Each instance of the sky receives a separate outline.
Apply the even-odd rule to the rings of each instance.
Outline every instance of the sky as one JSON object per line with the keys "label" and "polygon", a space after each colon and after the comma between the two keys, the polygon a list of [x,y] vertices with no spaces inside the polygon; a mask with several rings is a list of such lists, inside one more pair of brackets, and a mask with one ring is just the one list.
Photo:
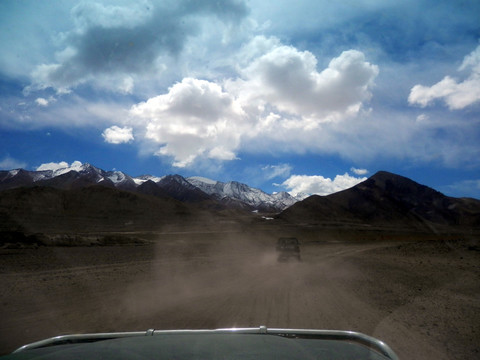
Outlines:
{"label": "sky", "polygon": [[324,195],[346,189],[382,170],[402,175],[451,196],[480,198],[480,3],[476,0],[455,1],[327,0],[212,0],[70,1],[2,0],[0,10],[0,169],[60,167],[79,161],[107,170],[120,170],[132,176],[178,174],[185,176],[201,176],[220,181],[239,181],[271,193],[280,191]]}

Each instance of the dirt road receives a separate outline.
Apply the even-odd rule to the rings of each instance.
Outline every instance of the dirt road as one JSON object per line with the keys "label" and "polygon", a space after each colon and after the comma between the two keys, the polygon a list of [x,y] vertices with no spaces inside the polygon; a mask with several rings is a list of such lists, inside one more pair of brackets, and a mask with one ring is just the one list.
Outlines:
{"label": "dirt road", "polygon": [[193,238],[174,236],[150,245],[137,246],[83,247],[43,247],[36,249],[0,250],[0,276],[1,296],[0,353],[6,353],[23,344],[59,334],[73,333],[159,329],[240,327],[265,325],[270,327],[336,329],[359,331],[386,341],[402,359],[457,359],[478,357],[480,340],[479,251],[464,244],[453,245],[441,243],[405,244],[382,242],[313,242],[301,244],[302,262],[277,263],[272,242],[256,242],[236,236],[229,236],[224,239],[204,237]]}

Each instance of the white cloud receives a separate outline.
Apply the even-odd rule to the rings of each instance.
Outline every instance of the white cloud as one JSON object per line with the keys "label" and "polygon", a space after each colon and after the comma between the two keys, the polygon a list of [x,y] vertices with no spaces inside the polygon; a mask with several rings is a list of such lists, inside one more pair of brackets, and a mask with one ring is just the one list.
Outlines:
{"label": "white cloud", "polygon": [[430,87],[421,85],[415,85],[411,90],[408,100],[411,105],[419,105],[423,107],[430,105],[435,99],[443,99],[449,109],[454,110],[462,109],[475,103],[480,101],[480,45],[473,52],[465,57],[463,62],[459,69],[460,71],[472,68],[469,75],[464,81],[459,81],[447,75],[439,82]]}
{"label": "white cloud", "polygon": [[351,176],[347,173],[343,175],[337,175],[334,179],[326,178],[320,175],[309,176],[307,175],[293,175],[283,182],[282,186],[286,187],[289,192],[294,195],[301,194],[309,194],[326,195],[347,189],[367,179],[366,177],[358,178]]}
{"label": "white cloud", "polygon": [[423,114],[418,115],[416,119],[417,122],[420,123],[424,123],[429,121],[429,116],[425,114],[421,113]]}
{"label": "white cloud", "polygon": [[369,89],[378,73],[378,67],[365,61],[364,53],[354,50],[344,51],[338,57],[331,60],[327,68],[320,72],[317,71],[317,59],[313,54],[307,51],[300,51],[291,46],[278,45],[274,46],[270,43],[268,52],[253,60],[246,68],[241,71],[243,78],[226,83],[227,89],[238,96],[242,103],[253,109],[253,105],[260,110],[273,107],[277,112],[290,114],[303,119],[297,125],[304,128],[308,122],[313,128],[322,122],[340,120],[358,113],[362,107],[364,101],[370,100],[371,94]]}
{"label": "white cloud", "polygon": [[25,162],[17,160],[9,156],[4,157],[0,162],[0,169],[7,170],[23,168],[24,168],[28,165]]}
{"label": "white cloud", "polygon": [[463,70],[467,69],[471,67],[476,73],[480,72],[480,44],[473,52],[466,56],[465,57],[459,69],[459,70]]}
{"label": "white cloud", "polygon": [[0,106],[5,104],[4,109],[0,109],[0,124],[11,122],[13,126],[16,126],[23,129],[56,128],[81,128],[90,129],[97,132],[113,125],[125,126],[129,124],[124,122],[128,117],[128,108],[133,101],[126,104],[122,104],[114,102],[110,99],[85,99],[74,94],[68,96],[63,96],[56,98],[46,98],[49,102],[48,108],[43,111],[39,111],[37,104],[33,105],[29,101],[22,104],[13,101],[17,98],[9,99],[0,99]]}
{"label": "white cloud", "polygon": [[137,124],[142,123],[145,129],[145,138],[161,145],[156,155],[172,156],[174,160],[174,166],[183,167],[189,165],[199,156],[223,160],[232,160],[236,158],[235,152],[240,142],[240,137],[247,129],[243,123],[243,111],[231,96],[223,91],[220,85],[211,82],[189,78],[185,78],[182,82],[172,86],[167,94],[157,96],[131,107],[130,113]]}
{"label": "white cloud", "polygon": [[134,140],[133,131],[132,127],[125,127],[121,128],[117,126],[112,126],[112,127],[105,129],[102,135],[104,139],[107,143],[116,144],[127,143]]}
{"label": "white cloud", "polygon": [[48,106],[49,102],[47,99],[39,97],[34,101],[40,106],[44,106],[44,107]]}
{"label": "white cloud", "polygon": [[52,162],[48,163],[46,163],[42,164],[35,169],[38,171],[52,170],[54,171],[59,169],[68,168],[69,166],[70,165],[66,162],[60,162],[58,163]]}
{"label": "white cloud", "polygon": [[278,177],[284,177],[289,176],[292,169],[292,166],[288,164],[281,164],[277,165],[269,165],[262,167],[262,171],[267,180],[269,180]]}
{"label": "white cloud", "polygon": [[352,167],[351,170],[354,174],[359,175],[365,175],[369,172],[368,171],[367,169],[360,169]]}
{"label": "white cloud", "polygon": [[183,167],[189,165],[199,157],[226,160],[236,159],[236,153],[240,147],[247,147],[254,143],[274,143],[281,148],[285,140],[301,149],[318,146],[318,133],[323,123],[336,122],[357,116],[371,95],[370,88],[378,71],[377,66],[368,63],[361,52],[353,50],[343,52],[339,57],[332,59],[327,69],[317,73],[316,67],[317,61],[313,54],[299,51],[293,47],[280,45],[278,41],[264,39],[251,46],[255,55],[266,49],[267,53],[250,59],[240,71],[241,77],[221,83],[190,78],[186,78],[169,88],[168,92],[131,107],[132,125],[144,128],[145,138],[160,145],[156,155],[173,157],[175,166]]}
{"label": "white cloud", "polygon": [[241,71],[249,65],[255,60],[277,48],[282,46],[282,44],[278,38],[272,36],[270,37],[266,37],[262,35],[254,37],[244,44],[235,56],[235,60],[238,65],[238,70]]}
{"label": "white cloud", "polygon": [[38,171],[42,171],[49,170],[56,171],[61,169],[76,168],[80,167],[83,164],[79,161],[74,161],[70,166],[66,161],[62,161],[57,163],[53,162],[47,163],[42,164],[35,169]]}

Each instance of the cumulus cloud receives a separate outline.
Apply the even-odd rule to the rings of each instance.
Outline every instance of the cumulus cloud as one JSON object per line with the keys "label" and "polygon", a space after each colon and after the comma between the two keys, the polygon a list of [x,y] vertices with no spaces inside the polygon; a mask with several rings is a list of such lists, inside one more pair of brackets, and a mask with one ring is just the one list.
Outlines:
{"label": "cumulus cloud", "polygon": [[[261,38],[249,46],[253,54],[240,70],[238,78],[217,82],[187,78],[171,87],[167,93],[149,99],[132,107],[130,111],[134,125],[145,128],[145,138],[161,145],[156,154],[162,156],[172,156],[176,166],[187,166],[200,156],[224,160],[236,159],[236,152],[242,146],[267,139],[278,144],[287,141],[301,148],[318,146],[317,132],[322,131],[321,124],[340,121],[357,116],[364,104],[371,96],[370,88],[378,72],[378,67],[367,62],[361,52],[353,50],[343,52],[339,57],[332,59],[328,67],[319,73],[316,68],[317,61],[314,55],[306,51],[300,51],[290,46],[284,46],[272,39]],[[242,52],[248,53],[247,46]],[[264,50],[267,54],[259,55]]]}
{"label": "cumulus cloud", "polygon": [[9,156],[7,156],[0,160],[0,169],[5,170],[17,169],[21,168],[25,168],[27,165],[25,162],[17,160]]}
{"label": "cumulus cloud", "polygon": [[105,129],[102,135],[106,143],[116,144],[127,143],[134,140],[133,131],[132,127],[125,127],[121,128],[117,126],[112,126],[112,127]]}
{"label": "cumulus cloud", "polygon": [[57,163],[53,162],[47,163],[42,164],[35,169],[38,171],[42,171],[49,170],[56,171],[62,169],[73,168],[77,168],[81,166],[83,164],[79,161],[74,161],[70,166],[66,161],[62,161]]}
{"label": "cumulus cloud", "polygon": [[236,158],[235,151],[239,144],[241,134],[245,132],[243,121],[243,111],[229,94],[223,91],[220,85],[212,82],[190,78],[186,78],[181,82],[176,84],[170,88],[168,93],[154,97],[131,108],[130,113],[137,123],[142,121],[145,132],[145,138],[161,145],[156,155],[172,156],[174,160],[174,166],[184,167],[190,164],[199,156],[223,160],[231,160]]}
{"label": "cumulus cloud", "polygon": [[364,177],[360,178],[354,177],[346,173],[343,175],[337,175],[333,180],[330,178],[326,178],[320,175],[309,176],[307,175],[292,175],[280,185],[284,186],[292,195],[303,194],[308,194],[327,195],[347,189],[367,179]]}
{"label": "cumulus cloud", "polygon": [[459,71],[470,70],[470,74],[465,80],[461,81],[455,79],[447,75],[439,82],[430,87],[421,85],[416,85],[412,88],[408,98],[409,104],[424,107],[429,105],[434,101],[441,98],[446,104],[450,110],[455,110],[462,109],[475,103],[480,101],[480,45],[474,51],[465,57],[462,64],[459,68]]}
{"label": "cumulus cloud", "polygon": [[379,71],[377,66],[367,62],[363,53],[356,50],[350,50],[342,52],[339,57],[332,59],[327,68],[320,72],[317,71],[317,59],[313,54],[307,51],[300,51],[291,46],[277,45],[272,48],[266,53],[253,60],[241,73],[243,78],[228,83],[227,88],[238,95],[242,102],[250,105],[255,104],[260,110],[268,105],[273,106],[277,111],[300,116],[316,124],[321,122],[338,120],[358,113],[364,101],[370,99],[371,95],[369,88],[372,84]]}
{"label": "cumulus cloud", "polygon": [[188,40],[201,32],[201,19],[213,17],[225,23],[234,23],[242,20],[249,13],[246,6],[242,1],[230,0],[219,2],[211,0],[199,2],[183,0],[163,3],[151,3],[147,1],[117,5],[106,5],[90,1],[81,2],[72,9],[71,14],[75,26],[73,30],[64,33],[62,37],[64,48],[56,53],[56,62],[38,65],[31,74],[33,82],[25,91],[53,88],[60,92],[68,92],[70,88],[86,82],[93,81],[98,85],[110,86],[112,91],[129,92],[133,89],[133,74],[143,73],[158,70],[157,59],[163,56],[178,56],[184,48]]}
{"label": "cumulus cloud", "polygon": [[367,169],[360,169],[352,167],[351,170],[354,174],[359,175],[365,175],[369,172],[368,171]]}

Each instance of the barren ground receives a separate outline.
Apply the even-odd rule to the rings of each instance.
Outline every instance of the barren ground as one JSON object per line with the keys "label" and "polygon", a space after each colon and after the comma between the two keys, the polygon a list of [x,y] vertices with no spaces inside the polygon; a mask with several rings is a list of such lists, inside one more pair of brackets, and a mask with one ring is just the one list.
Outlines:
{"label": "barren ground", "polygon": [[153,244],[139,246],[41,247],[35,249],[0,249],[0,355],[9,352],[26,343],[61,334],[74,333],[161,329],[239,327],[278,327],[355,330],[386,341],[402,359],[471,359],[480,357],[480,255],[478,244],[472,241],[437,240],[406,242],[387,240],[345,242],[332,240],[301,239],[302,262],[277,263],[274,248],[274,237],[240,233],[184,234],[157,235]]}

